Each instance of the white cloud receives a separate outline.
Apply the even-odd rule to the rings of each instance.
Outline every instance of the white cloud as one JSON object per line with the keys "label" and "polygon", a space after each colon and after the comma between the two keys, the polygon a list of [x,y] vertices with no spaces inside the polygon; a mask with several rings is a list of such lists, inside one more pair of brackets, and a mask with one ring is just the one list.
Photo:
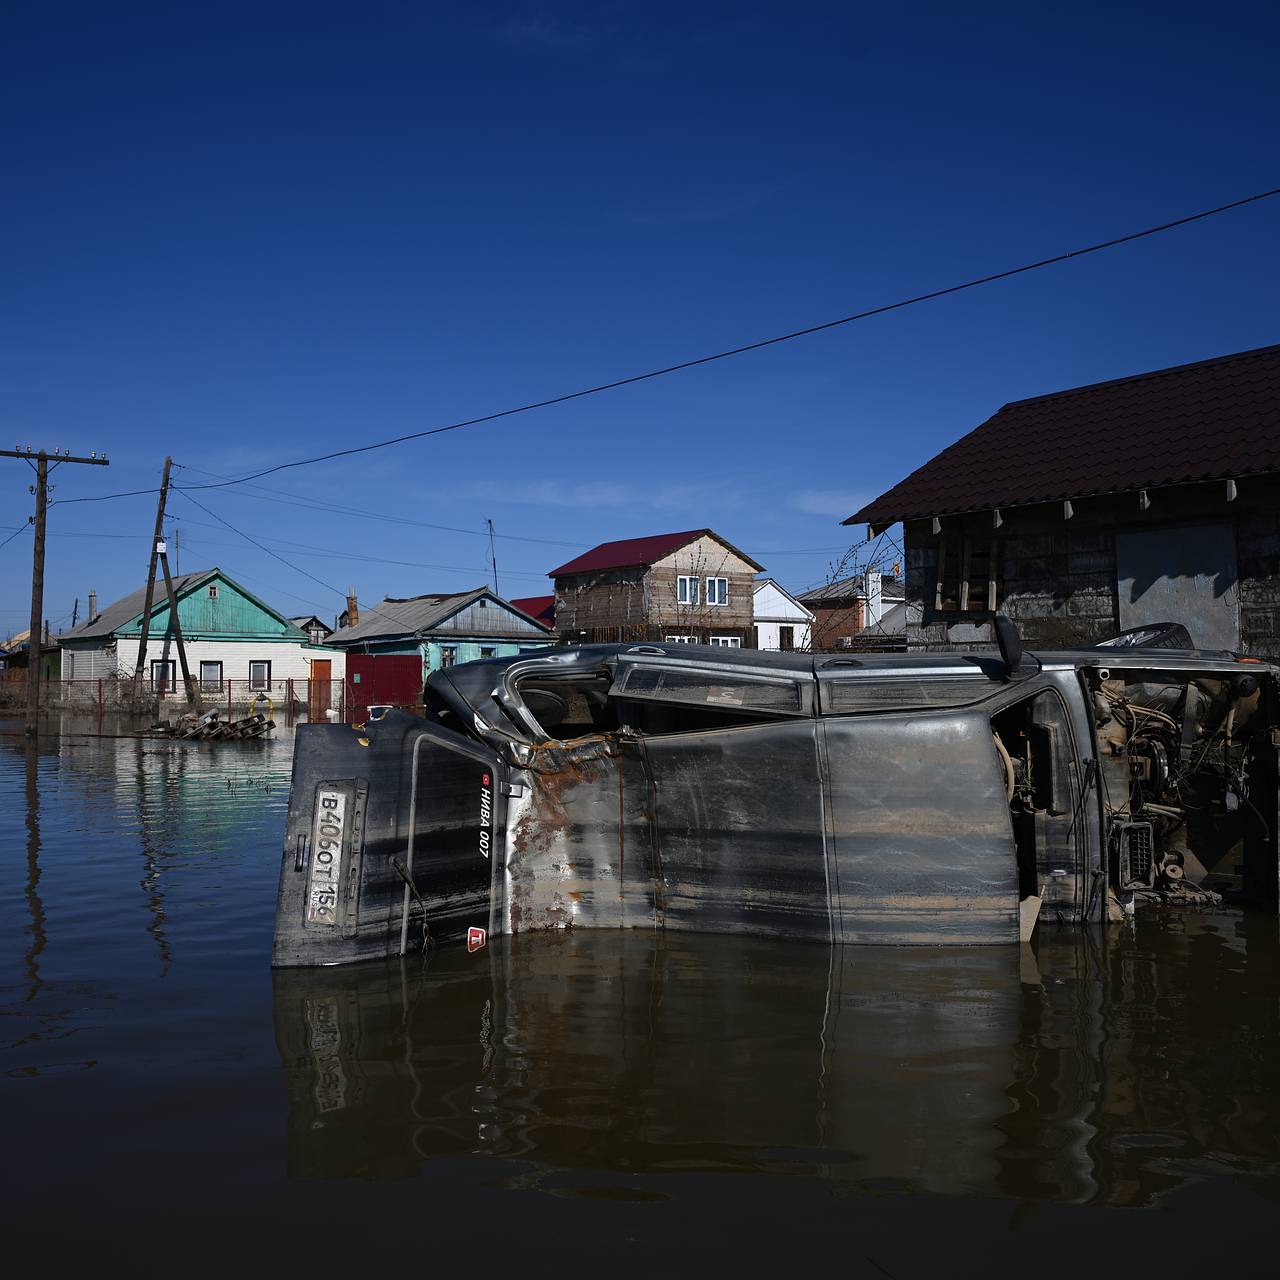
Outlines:
{"label": "white cloud", "polygon": [[788,506],[808,514],[832,516],[843,520],[863,506],[868,499],[868,495],[862,492],[843,490],[823,490],[805,489],[789,495]]}

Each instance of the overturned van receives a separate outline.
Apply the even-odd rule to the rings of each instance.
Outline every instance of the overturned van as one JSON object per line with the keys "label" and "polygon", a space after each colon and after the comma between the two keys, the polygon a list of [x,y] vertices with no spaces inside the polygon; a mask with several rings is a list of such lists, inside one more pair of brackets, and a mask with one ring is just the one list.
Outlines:
{"label": "overturned van", "polygon": [[457,939],[475,947],[496,934],[560,928],[663,928],[859,944],[993,944],[1027,939],[1038,925],[1103,921],[1152,898],[1194,903],[1223,892],[1277,909],[1277,668],[1250,658],[1167,647],[1178,627],[1081,652],[1025,655],[1010,624],[998,618],[1001,655],[779,654],[675,644],[587,646],[465,664],[431,674],[425,718],[396,711],[360,726],[316,725],[299,728],[278,899],[274,959],[277,966],[335,965]]}

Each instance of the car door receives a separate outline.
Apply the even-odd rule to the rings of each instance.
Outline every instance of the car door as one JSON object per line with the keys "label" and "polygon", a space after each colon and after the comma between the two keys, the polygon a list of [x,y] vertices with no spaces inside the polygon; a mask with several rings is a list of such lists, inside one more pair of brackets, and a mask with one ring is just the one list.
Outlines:
{"label": "car door", "polygon": [[813,676],[807,660],[795,659],[792,666],[752,665],[749,652],[732,661],[637,655],[620,658],[611,695],[627,708],[652,795],[656,922],[669,928],[825,940],[831,938],[826,847],[813,704]]}
{"label": "car door", "polygon": [[1004,779],[987,714],[965,709],[989,697],[997,686],[977,666],[928,675],[905,664],[881,671],[851,659],[818,660],[822,755],[826,784],[836,938],[847,943],[920,944],[1008,943],[1018,939],[1019,878]]}

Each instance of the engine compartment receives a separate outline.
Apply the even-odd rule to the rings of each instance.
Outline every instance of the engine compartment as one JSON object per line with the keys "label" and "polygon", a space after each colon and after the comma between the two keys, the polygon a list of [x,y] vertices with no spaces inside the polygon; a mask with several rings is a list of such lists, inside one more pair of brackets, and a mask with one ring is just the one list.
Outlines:
{"label": "engine compartment", "polygon": [[1266,882],[1255,873],[1274,859],[1276,796],[1273,690],[1263,675],[1247,670],[1219,674],[1098,667],[1087,671],[1099,750],[1112,901],[1122,912],[1149,901],[1212,905],[1225,897],[1270,897]]}

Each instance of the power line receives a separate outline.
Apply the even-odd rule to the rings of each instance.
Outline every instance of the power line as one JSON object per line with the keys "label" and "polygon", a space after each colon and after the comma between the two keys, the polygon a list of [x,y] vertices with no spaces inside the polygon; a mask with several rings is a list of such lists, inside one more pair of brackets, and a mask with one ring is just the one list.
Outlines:
{"label": "power line", "polygon": [[[233,532],[294,571],[344,598],[347,593],[289,561],[242,530],[232,525],[189,494],[182,490],[178,490],[184,497]],[[363,606],[368,612],[387,619],[399,627],[403,625],[400,619],[395,618],[371,606]]]}
{"label": "power line", "polygon": [[[407,561],[367,555],[281,540],[276,544],[295,554],[341,559],[365,563],[425,569],[436,571],[461,573],[484,576],[484,572],[473,567],[453,566],[422,562]],[[507,571],[507,575],[545,581],[547,574],[528,571]],[[233,545],[208,540],[201,536],[190,541],[188,546],[228,546]],[[189,522],[204,528],[209,526],[203,522]]]}
{"label": "power line", "polygon": [[[406,517],[388,515],[296,495],[294,501],[283,498],[275,490],[250,484],[236,490],[241,496],[313,510],[343,514],[353,517],[463,534],[485,538],[489,537],[488,530],[473,530],[437,524]],[[499,540],[516,541],[576,549],[587,549],[591,544],[507,534],[493,534]],[[828,553],[846,550],[845,544],[837,546],[761,551],[754,551],[753,555],[779,555]],[[175,462],[173,467],[215,477],[219,475],[205,469]],[[428,568],[445,566],[423,565]],[[198,486],[173,486],[178,488]],[[526,574],[522,576],[546,576]]]}
{"label": "power line", "polygon": [[[404,524],[435,530],[488,538],[488,530],[475,530],[443,525],[405,517],[392,516],[296,495],[290,500],[269,489],[249,485],[238,491],[242,496],[309,509],[338,513],[378,521]],[[517,535],[495,535],[500,539],[584,550],[589,544]],[[191,470],[216,477],[217,473],[176,463],[175,467],[184,470]],[[208,487],[229,487],[191,485],[178,487],[200,489]],[[229,480],[228,485],[243,485],[243,481]],[[248,489],[259,489],[256,493]]]}
{"label": "power line", "polygon": [[[223,488],[287,470],[351,456],[491,422],[646,381],[793,340],[1003,280],[1172,230],[1257,202],[1280,195],[1279,186],[1151,227],[993,273],[772,337],[620,379],[484,415],[367,444],[278,464],[233,480],[187,488]],[[66,499],[62,502],[102,501],[156,490],[139,490],[120,494]]]}

